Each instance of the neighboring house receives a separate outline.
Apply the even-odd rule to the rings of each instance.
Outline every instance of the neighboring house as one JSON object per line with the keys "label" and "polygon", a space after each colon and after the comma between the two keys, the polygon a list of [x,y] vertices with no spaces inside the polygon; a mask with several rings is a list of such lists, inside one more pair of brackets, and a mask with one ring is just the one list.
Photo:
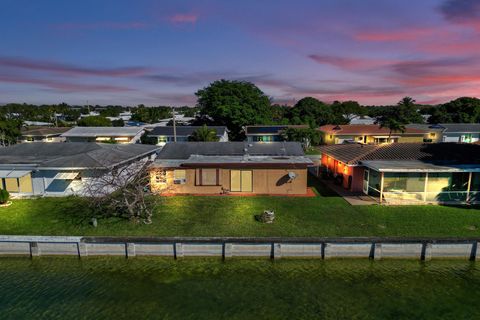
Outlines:
{"label": "neighboring house", "polygon": [[245,126],[245,134],[248,142],[276,142],[285,140],[284,133],[287,128],[293,128],[304,129],[309,127],[306,125],[254,125],[250,126]]}
{"label": "neighboring house", "polygon": [[335,145],[319,147],[322,154],[321,162],[322,176],[332,177],[346,189],[355,192],[367,194],[382,202],[397,204],[437,203],[480,203],[480,145],[472,144],[446,143],[425,144],[411,143],[402,144],[374,145],[351,144]]}
{"label": "neighboring house", "polygon": [[48,122],[32,121],[23,121],[24,125],[29,126],[52,126],[55,124]]}
{"label": "neighboring house", "polygon": [[95,179],[107,174],[113,169],[125,166],[137,161],[153,160],[158,150],[155,146],[135,144],[122,145],[89,143],[24,143],[0,149],[0,187],[10,192],[12,196],[56,196],[79,195],[84,194],[84,187]]}
{"label": "neighboring house", "polygon": [[392,132],[391,134],[389,128],[382,128],[377,125],[325,125],[318,128],[322,136],[322,143],[327,144],[357,143],[366,144],[376,144],[391,143],[395,142],[402,143],[415,142],[417,143],[428,142],[424,139],[431,139],[432,141],[438,139],[436,136],[434,137],[430,134],[435,132],[431,130],[406,127],[405,132]]}
{"label": "neighboring house", "polygon": [[480,123],[442,123],[438,124],[412,124],[407,127],[428,130],[434,130],[440,133],[440,137],[439,141],[448,142],[473,143],[480,140]]}
{"label": "neighboring house", "polygon": [[[160,127],[155,127],[146,135],[150,138],[153,138],[157,140],[157,145],[162,146],[168,143],[175,142],[174,131],[174,126],[158,126]],[[176,126],[176,142],[186,142],[193,133],[193,132],[202,127],[200,126]],[[226,127],[222,126],[208,126],[209,129],[215,130],[219,142],[224,142],[228,141],[228,132]]]}
{"label": "neighboring house", "polygon": [[351,119],[350,122],[351,125],[360,125],[358,124],[365,125],[371,125],[375,124],[376,119],[368,116],[358,116]]}
{"label": "neighboring house", "polygon": [[21,130],[21,135],[16,142],[22,143],[29,142],[64,142],[65,138],[60,135],[71,129],[67,127],[39,127],[35,128],[29,127]]}
{"label": "neighboring house", "polygon": [[304,195],[307,193],[307,166],[312,165],[312,161],[305,157],[300,143],[291,142],[256,143],[238,142],[188,142],[184,143],[173,143],[165,145],[152,166],[151,175],[151,186],[152,192],[160,194],[215,194],[230,193]]}
{"label": "neighboring house", "polygon": [[75,127],[70,130],[60,135],[65,138],[67,142],[93,142],[124,143],[135,143],[139,142],[144,130],[142,127]]}

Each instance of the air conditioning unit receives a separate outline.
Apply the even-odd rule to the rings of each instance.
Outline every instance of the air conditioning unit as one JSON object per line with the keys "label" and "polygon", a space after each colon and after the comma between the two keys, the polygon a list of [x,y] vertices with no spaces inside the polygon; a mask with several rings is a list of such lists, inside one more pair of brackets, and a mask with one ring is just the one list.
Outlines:
{"label": "air conditioning unit", "polygon": [[186,183],[186,179],[174,179],[174,184],[184,184]]}

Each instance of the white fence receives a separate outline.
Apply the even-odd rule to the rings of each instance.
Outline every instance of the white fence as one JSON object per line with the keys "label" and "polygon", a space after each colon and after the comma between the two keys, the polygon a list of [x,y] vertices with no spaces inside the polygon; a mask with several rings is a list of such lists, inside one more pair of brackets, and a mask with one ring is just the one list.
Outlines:
{"label": "white fence", "polygon": [[419,259],[424,260],[437,259],[455,259],[480,260],[479,239],[412,239],[380,238],[338,238],[334,239],[324,238],[283,238],[138,238],[75,237],[11,236],[0,236],[0,256],[25,256],[29,257],[50,256],[77,256],[81,258],[91,256],[122,256],[129,258],[140,256],[160,256],[176,258],[191,257],[217,257],[221,258],[244,257],[260,257],[276,259],[283,258],[313,258],[324,259],[339,258],[402,259]]}

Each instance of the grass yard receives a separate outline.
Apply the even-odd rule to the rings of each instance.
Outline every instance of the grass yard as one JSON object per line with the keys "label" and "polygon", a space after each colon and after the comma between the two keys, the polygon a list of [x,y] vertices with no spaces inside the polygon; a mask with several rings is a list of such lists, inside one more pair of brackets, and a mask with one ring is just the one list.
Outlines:
{"label": "grass yard", "polygon": [[[319,183],[313,182],[320,196],[313,198],[273,197],[264,196],[252,197],[203,197],[189,196],[167,197],[155,197],[155,214],[151,225],[135,224],[119,219],[99,219],[98,228],[89,225],[90,214],[84,199],[76,198],[44,198],[32,200],[14,200],[10,207],[0,208],[0,234],[49,235],[112,235],[125,236],[129,235],[154,236],[348,236],[450,236],[480,237],[480,209],[438,206],[402,206],[396,207],[376,206],[351,206]],[[276,221],[270,225],[262,224],[254,220],[254,216],[265,209],[274,209],[276,213]]]}

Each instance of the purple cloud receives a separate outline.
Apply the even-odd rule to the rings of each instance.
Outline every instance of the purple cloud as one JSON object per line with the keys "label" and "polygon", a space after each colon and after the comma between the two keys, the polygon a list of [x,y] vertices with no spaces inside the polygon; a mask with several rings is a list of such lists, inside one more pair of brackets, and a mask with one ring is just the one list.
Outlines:
{"label": "purple cloud", "polygon": [[38,71],[44,71],[69,75],[74,76],[82,75],[87,76],[96,76],[119,77],[142,75],[150,69],[143,67],[110,68],[90,68],[58,63],[46,61],[33,60],[24,58],[0,57],[0,66]]}

